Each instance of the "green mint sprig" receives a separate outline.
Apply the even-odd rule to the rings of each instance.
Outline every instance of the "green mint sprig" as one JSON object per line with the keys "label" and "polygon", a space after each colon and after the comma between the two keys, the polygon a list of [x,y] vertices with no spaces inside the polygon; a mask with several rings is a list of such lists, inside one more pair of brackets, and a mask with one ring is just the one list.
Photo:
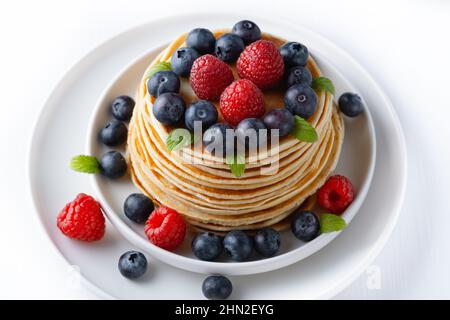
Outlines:
{"label": "green mint sprig", "polygon": [[238,178],[242,176],[244,174],[245,170],[245,156],[242,154],[237,153],[239,154],[233,155],[227,155],[226,158],[226,162],[230,169],[232,174],[236,177]]}
{"label": "green mint sprig", "polygon": [[166,145],[168,150],[171,151],[176,151],[188,146],[196,142],[196,140],[195,135],[191,134],[187,129],[179,128],[171,131],[168,136],[166,140]]}
{"label": "green mint sprig", "polygon": [[332,94],[333,95],[335,95],[335,88],[331,80],[325,77],[321,76],[313,79],[311,87],[315,90],[317,91],[322,90],[324,90]]}
{"label": "green mint sprig", "polygon": [[294,128],[291,133],[295,138],[301,141],[308,142],[312,143],[318,140],[318,136],[316,131],[314,127],[308,122],[304,119],[296,115],[295,115],[294,119],[295,123]]}
{"label": "green mint sprig", "polygon": [[151,67],[150,69],[145,76],[146,80],[147,79],[153,76],[156,72],[163,71],[167,71],[171,70],[171,66],[170,62],[163,61]]}
{"label": "green mint sprig", "polygon": [[70,168],[78,172],[93,174],[101,172],[100,171],[100,166],[99,162],[96,157],[92,156],[84,155],[77,155],[72,158],[70,162]]}
{"label": "green mint sprig", "polygon": [[345,220],[341,217],[337,215],[328,213],[322,213],[320,216],[320,221],[321,233],[329,233],[333,232],[340,231],[346,228],[347,225]]}

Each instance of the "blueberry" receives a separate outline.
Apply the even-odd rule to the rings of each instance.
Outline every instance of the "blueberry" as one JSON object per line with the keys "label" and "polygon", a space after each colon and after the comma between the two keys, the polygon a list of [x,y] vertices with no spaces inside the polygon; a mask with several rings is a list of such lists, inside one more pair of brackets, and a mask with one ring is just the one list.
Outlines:
{"label": "blueberry", "polygon": [[191,244],[192,250],[195,256],[201,260],[210,261],[214,260],[220,256],[223,250],[222,241],[219,236],[209,232],[203,232],[196,235]]}
{"label": "blueberry", "polygon": [[310,211],[302,210],[296,213],[295,213],[291,221],[291,229],[294,235],[299,239],[306,242],[312,240],[318,236],[320,232],[320,223],[318,218],[315,213]]}
{"label": "blueberry", "polygon": [[226,136],[226,131],[234,129],[226,123],[218,123],[213,125],[203,133],[203,143],[207,151],[211,153],[214,151],[217,157],[219,156],[218,152],[219,148],[222,148],[221,153],[222,151],[222,156],[226,156],[227,152],[233,151],[235,146],[234,141],[227,141]]}
{"label": "blueberry", "polygon": [[288,88],[296,84],[302,84],[307,86],[311,86],[312,82],[312,77],[311,73],[306,67],[300,66],[296,66],[291,68],[287,71],[285,79],[286,87]]}
{"label": "blueberry", "polygon": [[148,79],[147,84],[148,93],[157,98],[161,94],[169,92],[178,93],[180,89],[180,81],[178,76],[175,72],[171,71],[158,71],[153,76]]}
{"label": "blueberry", "polygon": [[118,263],[118,267],[120,272],[125,278],[132,279],[136,279],[144,275],[147,269],[147,260],[145,256],[141,253],[137,251],[126,251],[120,258]]}
{"label": "blueberry", "polygon": [[227,33],[218,38],[216,42],[215,49],[215,55],[224,62],[231,63],[236,61],[241,53],[245,47],[243,40],[239,36],[235,34]]}
{"label": "blueberry", "polygon": [[122,177],[126,173],[127,169],[127,164],[125,159],[120,152],[114,151],[109,151],[102,155],[100,162],[100,169],[102,174],[107,177],[112,179],[116,179]]}
{"label": "blueberry", "polygon": [[177,74],[183,77],[188,77],[190,73],[192,66],[194,62],[200,55],[195,49],[191,48],[179,48],[172,54],[171,59],[171,66],[173,71]]}
{"label": "blueberry", "polygon": [[131,118],[132,114],[135,104],[135,102],[131,97],[123,95],[116,98],[114,100],[111,105],[111,107],[112,115],[118,120],[124,121],[128,121]]}
{"label": "blueberry", "polygon": [[254,238],[254,242],[256,251],[260,254],[265,257],[270,257],[277,253],[280,247],[280,234],[275,230],[271,228],[263,228],[257,232]]}
{"label": "blueberry", "polygon": [[364,108],[362,100],[359,95],[352,93],[348,92],[341,95],[338,101],[339,107],[340,109],[346,116],[351,117],[355,117],[362,113]]}
{"label": "blueberry", "polygon": [[280,54],[283,56],[285,67],[288,68],[295,66],[305,66],[307,62],[309,54],[307,47],[297,42],[289,42],[280,47]]}
{"label": "blueberry", "polygon": [[151,199],[145,195],[141,193],[135,193],[128,196],[124,203],[124,212],[127,217],[131,220],[137,223],[145,223],[151,213],[154,209],[154,205]]}
{"label": "blueberry", "polygon": [[101,129],[99,137],[101,142],[108,146],[116,146],[121,144],[125,142],[127,138],[127,129],[126,125],[122,122],[117,120],[113,120],[108,123],[105,127]]}
{"label": "blueberry", "polygon": [[[267,130],[266,126],[262,120],[255,118],[248,118],[241,121],[237,126],[235,130],[237,138],[240,143],[245,144],[245,147],[248,151],[249,149],[253,150],[263,144],[267,139],[267,132],[264,134],[262,130]],[[250,140],[257,139],[250,144]]]}
{"label": "blueberry", "polygon": [[222,300],[228,298],[232,291],[232,285],[231,281],[227,278],[223,276],[219,275],[213,275],[207,277],[204,281],[202,285],[202,291],[204,295],[207,299],[218,300]]}
{"label": "blueberry", "polygon": [[235,24],[232,29],[232,33],[236,34],[237,35],[244,41],[245,45],[247,45],[251,44],[251,43],[261,39],[261,33],[260,29],[254,22],[247,20],[242,20]]}
{"label": "blueberry", "polygon": [[295,122],[293,116],[291,112],[284,108],[277,108],[267,113],[263,119],[264,123],[268,129],[279,129],[279,135],[280,137],[284,136],[288,134],[293,130]]}
{"label": "blueberry", "polygon": [[314,90],[310,87],[306,85],[298,84],[289,88],[286,92],[284,97],[284,101],[286,109],[290,111],[292,114],[297,115],[305,119],[306,119],[313,115],[317,108],[317,96]]}
{"label": "blueberry", "polygon": [[179,94],[173,93],[162,93],[155,101],[152,109],[155,117],[158,121],[164,125],[173,125],[177,123],[181,120],[184,115],[185,109],[186,108],[185,103],[183,99]]}
{"label": "blueberry", "polygon": [[190,31],[186,39],[186,43],[189,47],[193,48],[200,54],[208,54],[214,52],[215,44],[216,40],[213,34],[210,30],[202,28],[197,28]]}
{"label": "blueberry", "polygon": [[242,231],[238,230],[234,230],[228,233],[227,233],[223,241],[224,248],[226,253],[232,260],[237,261],[243,261],[247,259],[251,254],[253,245],[253,241],[247,234]]}
{"label": "blueberry", "polygon": [[195,102],[190,106],[187,109],[185,113],[185,124],[188,130],[194,131],[194,125],[195,121],[201,122],[203,131],[208,129],[211,126],[217,122],[218,114],[216,107],[210,102],[206,100],[200,100]]}

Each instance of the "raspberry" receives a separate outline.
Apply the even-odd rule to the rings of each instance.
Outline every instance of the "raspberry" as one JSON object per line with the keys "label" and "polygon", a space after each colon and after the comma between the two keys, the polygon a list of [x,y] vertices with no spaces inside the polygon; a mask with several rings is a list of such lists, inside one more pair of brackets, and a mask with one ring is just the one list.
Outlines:
{"label": "raspberry", "polygon": [[282,77],[284,73],[284,61],[277,47],[272,42],[264,40],[259,40],[246,47],[244,51],[241,54],[237,62],[237,70],[240,77],[250,80],[262,89],[268,88],[274,86]]}
{"label": "raspberry", "polygon": [[154,210],[149,217],[146,223],[145,229],[145,233],[150,241],[155,245],[164,249],[172,251],[179,247],[185,238],[186,228],[185,222],[182,216],[176,211],[167,207],[162,206]]}
{"label": "raspberry", "polygon": [[78,240],[90,242],[100,240],[103,236],[105,232],[105,219],[101,208],[98,202],[94,200],[91,196],[81,193],[74,200],[66,205],[59,214],[57,218],[57,225],[64,235]]}
{"label": "raspberry", "polygon": [[318,190],[317,199],[319,205],[323,208],[327,210],[332,213],[341,214],[352,202],[354,198],[354,188],[350,180],[343,176],[339,175],[335,175],[330,177],[322,187]]}
{"label": "raspberry", "polygon": [[263,94],[255,84],[250,81],[245,79],[241,79],[234,82],[224,90],[220,98],[220,110],[225,121],[234,126],[238,124],[241,121],[247,118],[259,118],[263,116],[265,112],[265,103]]}
{"label": "raspberry", "polygon": [[200,99],[211,100],[217,100],[223,91],[234,79],[233,73],[228,65],[219,59],[209,54],[202,56],[195,60],[191,70],[190,79],[190,83],[193,90]]}

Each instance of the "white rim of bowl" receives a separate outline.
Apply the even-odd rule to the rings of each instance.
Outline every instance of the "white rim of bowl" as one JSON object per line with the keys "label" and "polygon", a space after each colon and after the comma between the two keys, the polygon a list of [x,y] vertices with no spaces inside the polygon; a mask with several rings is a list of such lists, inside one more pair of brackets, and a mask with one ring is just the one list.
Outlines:
{"label": "white rim of bowl", "polygon": [[[185,270],[204,274],[204,269],[214,269],[215,272],[232,275],[238,275],[255,274],[278,269],[302,260],[317,252],[338,236],[340,232],[325,234],[320,235],[312,241],[290,251],[273,257],[244,262],[224,262],[204,261],[162,249],[156,246],[130,228],[110,206],[99,186],[99,175],[90,175],[90,181],[107,217],[125,238],[160,261]],[[118,80],[134,65],[162,46],[155,46],[126,65],[108,84],[101,94],[90,116],[85,151],[91,156],[94,152],[95,144],[98,143],[96,127],[98,114],[106,102],[105,99],[107,94]],[[357,197],[342,215],[349,224],[365,200],[373,178],[376,159],[376,134],[370,110],[366,108],[367,121],[371,138],[371,155],[369,167]],[[333,68],[343,79],[347,79],[334,67]],[[251,270],[258,266],[258,271]],[[321,57],[317,52],[313,55]],[[296,26],[298,30],[304,28]]]}

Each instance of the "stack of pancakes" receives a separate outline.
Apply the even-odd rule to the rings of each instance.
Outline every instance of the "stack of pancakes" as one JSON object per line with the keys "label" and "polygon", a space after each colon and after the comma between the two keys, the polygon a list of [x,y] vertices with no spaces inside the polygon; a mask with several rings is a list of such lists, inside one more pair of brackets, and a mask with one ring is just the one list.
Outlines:
{"label": "stack of pancakes", "polygon": [[[337,164],[344,135],[344,127],[342,117],[333,102],[332,95],[322,90],[318,94],[317,110],[308,120],[317,131],[318,139],[315,143],[302,142],[291,136],[282,137],[279,142],[279,155],[269,151],[256,162],[246,163],[244,174],[238,178],[233,175],[224,160],[216,158],[205,150],[188,147],[179,152],[170,152],[166,146],[166,140],[172,128],[160,124],[153,115],[152,108],[153,99],[147,92],[146,75],[151,67],[163,61],[169,61],[173,51],[185,46],[185,34],[174,41],[152,62],[144,73],[136,95],[136,104],[130,124],[127,149],[133,181],[140,189],[158,204],[173,208],[183,215],[188,222],[199,229],[223,232],[234,229],[251,230],[269,226],[282,230],[287,224],[289,215],[302,205],[311,205],[311,197],[322,186]],[[283,106],[284,89],[277,88],[264,92],[266,107],[266,112]],[[188,106],[197,99],[189,84],[189,79],[181,79],[180,93]],[[314,77],[321,76],[320,70],[314,61],[310,56],[307,66]],[[263,33],[262,38],[274,42],[278,47],[286,41]],[[273,168],[278,164],[279,168],[271,174],[264,173],[261,169]],[[221,30],[214,32],[216,38],[229,30]],[[233,72],[237,80],[236,67],[232,65]],[[214,102],[217,108],[219,102]]]}

